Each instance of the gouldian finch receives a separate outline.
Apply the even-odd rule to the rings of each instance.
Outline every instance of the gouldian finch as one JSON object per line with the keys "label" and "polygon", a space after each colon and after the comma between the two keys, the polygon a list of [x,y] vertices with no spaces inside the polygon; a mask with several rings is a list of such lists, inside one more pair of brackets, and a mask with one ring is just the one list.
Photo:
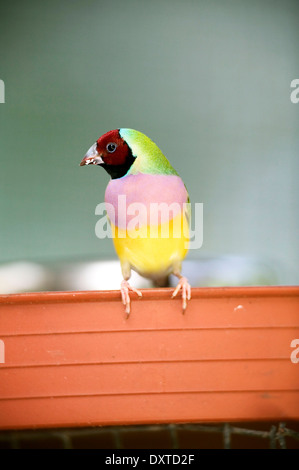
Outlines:
{"label": "gouldian finch", "polygon": [[[182,180],[158,147],[154,142],[141,132],[131,129],[121,128],[104,133],[90,148],[79,165],[97,165],[103,167],[111,177],[105,192],[105,202],[107,209],[107,215],[111,224],[114,246],[120,261],[123,278],[120,289],[122,301],[128,316],[130,312],[130,298],[129,291],[135,292],[138,296],[142,296],[141,292],[129,284],[132,269],[144,277],[151,279],[158,285],[171,274],[175,275],[179,280],[178,284],[172,295],[174,297],[182,290],[183,314],[186,310],[187,302],[191,297],[191,287],[186,278],[181,275],[181,269],[182,261],[188,252],[190,208],[188,193]],[[138,215],[138,225],[136,221],[136,211]]]}

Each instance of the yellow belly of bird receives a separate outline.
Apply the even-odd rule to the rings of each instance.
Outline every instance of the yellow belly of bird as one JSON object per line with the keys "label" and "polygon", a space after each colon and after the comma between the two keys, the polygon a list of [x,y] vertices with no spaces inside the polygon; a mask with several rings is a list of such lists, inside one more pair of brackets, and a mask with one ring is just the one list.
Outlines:
{"label": "yellow belly of bird", "polygon": [[135,228],[130,230],[122,229],[112,225],[113,238],[115,249],[120,260],[121,264],[129,263],[132,268],[145,277],[153,278],[170,273],[175,266],[182,261],[188,252],[189,238],[189,231],[187,218],[183,214],[179,214],[170,221],[156,226],[144,226],[140,228]]}

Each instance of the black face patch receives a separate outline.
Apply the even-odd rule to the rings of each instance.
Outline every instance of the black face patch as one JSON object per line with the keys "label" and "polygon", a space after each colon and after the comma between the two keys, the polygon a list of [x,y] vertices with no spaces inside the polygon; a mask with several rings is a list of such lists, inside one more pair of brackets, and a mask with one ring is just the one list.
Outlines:
{"label": "black face patch", "polygon": [[127,173],[134,162],[136,158],[132,154],[131,148],[130,151],[126,157],[125,161],[123,164],[117,165],[113,165],[105,163],[100,165],[104,168],[111,177],[113,179],[121,178],[122,177]]}

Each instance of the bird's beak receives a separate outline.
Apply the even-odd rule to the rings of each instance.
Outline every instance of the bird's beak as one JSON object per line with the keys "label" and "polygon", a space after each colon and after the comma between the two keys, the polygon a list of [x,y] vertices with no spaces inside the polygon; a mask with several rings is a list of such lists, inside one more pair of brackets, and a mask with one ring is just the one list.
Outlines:
{"label": "bird's beak", "polygon": [[80,164],[80,166],[89,165],[91,164],[96,165],[100,165],[104,163],[103,159],[101,157],[97,151],[97,146],[95,142],[90,148],[82,160]]}

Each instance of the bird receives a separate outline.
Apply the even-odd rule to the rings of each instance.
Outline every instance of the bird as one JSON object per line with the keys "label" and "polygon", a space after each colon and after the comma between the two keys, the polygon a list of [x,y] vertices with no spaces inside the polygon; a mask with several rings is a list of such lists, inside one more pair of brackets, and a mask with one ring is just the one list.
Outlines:
{"label": "bird", "polygon": [[156,286],[165,286],[171,273],[179,279],[171,298],[177,297],[178,291],[182,290],[182,314],[186,311],[187,303],[191,298],[191,287],[186,277],[181,274],[183,260],[187,254],[189,247],[190,203],[188,192],[183,181],[157,145],[142,132],[127,128],[118,128],[105,133],[93,143],[80,163],[80,166],[95,165],[102,167],[109,174],[110,179],[105,192],[105,201],[108,219],[111,225],[114,247],[120,261],[123,280],[120,287],[121,298],[128,319],[131,309],[130,291],[142,298],[142,292],[129,284],[132,269],[144,277],[152,280]]}

